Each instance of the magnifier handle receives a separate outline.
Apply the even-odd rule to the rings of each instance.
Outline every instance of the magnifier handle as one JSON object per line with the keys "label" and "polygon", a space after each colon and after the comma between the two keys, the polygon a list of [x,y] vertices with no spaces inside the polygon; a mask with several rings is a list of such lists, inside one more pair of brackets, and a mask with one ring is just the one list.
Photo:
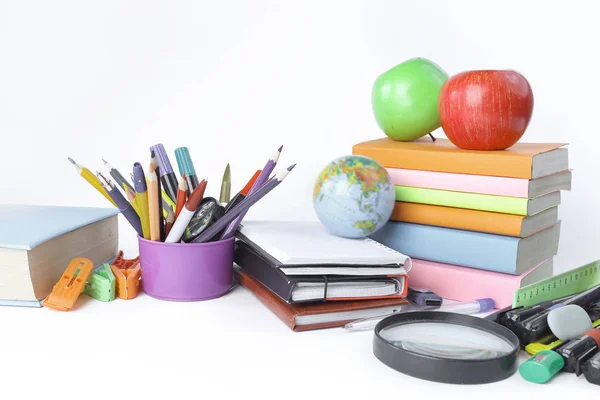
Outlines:
{"label": "magnifier handle", "polygon": [[385,314],[367,318],[360,319],[349,323],[344,326],[344,329],[350,331],[357,331],[372,330],[376,326],[378,322],[387,317],[394,314],[401,310],[399,308],[390,313]]}

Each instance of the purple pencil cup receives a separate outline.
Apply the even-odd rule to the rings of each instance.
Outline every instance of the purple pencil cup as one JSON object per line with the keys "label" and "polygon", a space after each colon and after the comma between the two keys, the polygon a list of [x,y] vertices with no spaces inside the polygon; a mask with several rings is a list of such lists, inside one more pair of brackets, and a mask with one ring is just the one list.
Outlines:
{"label": "purple pencil cup", "polygon": [[187,302],[207,300],[220,297],[228,292],[232,283],[234,248],[234,238],[216,242],[198,243],[167,243],[147,240],[138,236],[143,291],[152,297],[163,300]]}

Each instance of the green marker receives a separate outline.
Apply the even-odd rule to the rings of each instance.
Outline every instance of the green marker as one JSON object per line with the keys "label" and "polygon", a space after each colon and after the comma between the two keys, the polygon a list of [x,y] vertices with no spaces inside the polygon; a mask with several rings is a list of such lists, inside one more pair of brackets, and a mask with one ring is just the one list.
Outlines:
{"label": "green marker", "polygon": [[519,372],[524,379],[530,382],[542,384],[547,382],[563,368],[565,363],[563,357],[553,350],[543,350],[531,357],[520,366]]}

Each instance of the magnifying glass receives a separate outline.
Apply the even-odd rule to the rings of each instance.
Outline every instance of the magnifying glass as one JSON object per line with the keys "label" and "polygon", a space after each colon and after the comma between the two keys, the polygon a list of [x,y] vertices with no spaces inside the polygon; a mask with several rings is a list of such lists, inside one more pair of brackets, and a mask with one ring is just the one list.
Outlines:
{"label": "magnifying glass", "polygon": [[418,378],[445,383],[476,384],[495,382],[510,377],[517,369],[517,356],[520,346],[517,336],[505,327],[487,320],[467,315],[443,312],[431,312],[423,311],[392,315],[379,322],[375,328],[373,350],[376,357],[385,364],[398,371]]}

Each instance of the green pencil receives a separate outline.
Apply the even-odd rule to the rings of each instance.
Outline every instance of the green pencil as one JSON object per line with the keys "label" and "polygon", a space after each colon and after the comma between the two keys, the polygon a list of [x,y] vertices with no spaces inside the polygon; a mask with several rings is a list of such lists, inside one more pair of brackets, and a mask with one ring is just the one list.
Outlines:
{"label": "green pencil", "polygon": [[219,202],[225,204],[230,201],[231,189],[231,177],[230,166],[231,165],[227,164],[224,173],[221,186]]}

